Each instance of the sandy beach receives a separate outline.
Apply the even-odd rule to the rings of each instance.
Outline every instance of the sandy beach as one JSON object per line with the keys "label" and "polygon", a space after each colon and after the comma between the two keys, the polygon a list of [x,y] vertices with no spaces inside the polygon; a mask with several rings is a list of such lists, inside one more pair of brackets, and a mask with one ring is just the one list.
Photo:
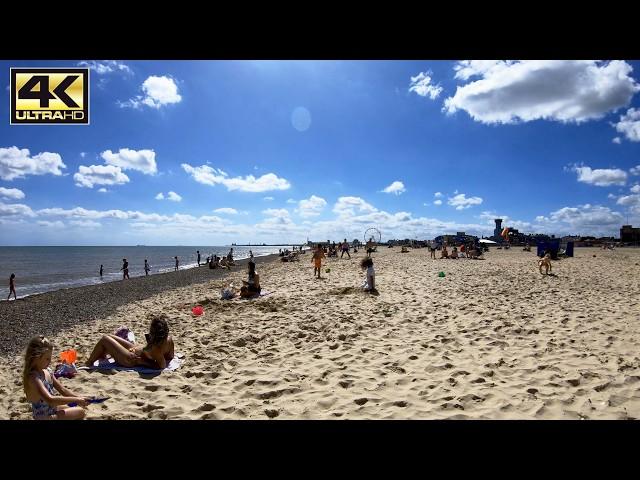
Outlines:
{"label": "sandy beach", "polygon": [[[88,406],[88,419],[640,419],[640,249],[624,248],[611,251],[577,247],[575,257],[552,262],[554,276],[539,275],[536,255],[517,248],[490,251],[483,260],[431,260],[427,248],[400,253],[400,248],[379,247],[373,257],[379,296],[370,295],[358,289],[364,277],[358,263],[366,255],[362,250],[348,259],[327,258],[322,280],[314,279],[310,253],[301,256],[300,262],[284,263],[276,259],[258,259],[262,288],[271,294],[252,300],[220,300],[220,288],[225,281],[239,286],[246,275],[244,266],[235,267],[225,278],[206,269],[157,275],[154,288],[144,286],[145,279],[44,294],[12,304],[0,303],[3,326],[0,372],[0,419],[31,419],[31,409],[24,397],[21,378],[25,340],[39,329],[54,342],[54,358],[64,349],[75,348],[82,362],[102,335],[126,324],[142,340],[152,314],[167,313],[177,351],[184,355],[180,369],[148,378],[133,372],[81,372],[74,378],[61,381],[78,394],[111,396],[104,404]],[[59,321],[46,323],[46,310],[35,314],[34,305],[57,311]],[[203,305],[205,314],[197,318],[190,312],[195,304]],[[75,306],[78,295],[86,300],[82,308]]]}

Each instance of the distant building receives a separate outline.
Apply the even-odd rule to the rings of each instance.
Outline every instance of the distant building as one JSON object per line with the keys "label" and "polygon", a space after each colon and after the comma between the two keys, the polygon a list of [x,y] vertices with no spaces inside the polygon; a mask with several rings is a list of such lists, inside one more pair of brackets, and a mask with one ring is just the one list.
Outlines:
{"label": "distant building", "polygon": [[635,228],[630,225],[623,225],[620,230],[620,241],[623,243],[633,243],[635,244],[640,243],[640,228]]}
{"label": "distant building", "polygon": [[501,236],[501,233],[503,229],[502,227],[502,223],[503,219],[494,219],[496,227],[495,227],[493,236],[494,240],[501,242],[503,240]]}

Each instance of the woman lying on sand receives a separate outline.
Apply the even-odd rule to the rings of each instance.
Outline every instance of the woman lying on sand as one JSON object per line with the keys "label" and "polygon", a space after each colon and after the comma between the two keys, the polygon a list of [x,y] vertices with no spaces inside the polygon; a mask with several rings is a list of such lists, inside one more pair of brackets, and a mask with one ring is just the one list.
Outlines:
{"label": "woman lying on sand", "polygon": [[87,367],[92,367],[95,361],[106,357],[107,354],[112,356],[119,365],[126,367],[142,366],[155,369],[164,369],[174,356],[174,343],[169,334],[169,330],[165,315],[160,315],[152,319],[149,333],[145,335],[148,344],[143,347],[123,339],[115,335],[108,334],[103,336],[95,347],[86,363]]}

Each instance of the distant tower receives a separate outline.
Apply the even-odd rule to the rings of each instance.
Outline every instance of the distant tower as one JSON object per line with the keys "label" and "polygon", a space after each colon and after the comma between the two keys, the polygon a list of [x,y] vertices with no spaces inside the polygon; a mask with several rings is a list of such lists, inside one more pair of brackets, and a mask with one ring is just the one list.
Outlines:
{"label": "distant tower", "polygon": [[496,239],[500,239],[500,237],[502,230],[502,226],[501,226],[503,219],[494,219],[496,226],[496,227],[494,230],[494,236]]}

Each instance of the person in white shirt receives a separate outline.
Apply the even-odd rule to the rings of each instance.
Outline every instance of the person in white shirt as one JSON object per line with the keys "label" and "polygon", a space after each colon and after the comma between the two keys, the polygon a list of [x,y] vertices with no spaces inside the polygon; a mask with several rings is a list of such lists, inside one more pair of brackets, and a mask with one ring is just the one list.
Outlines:
{"label": "person in white shirt", "polygon": [[361,260],[361,267],[364,271],[366,268],[366,279],[363,285],[365,291],[370,292],[376,291],[375,284],[375,271],[373,267],[373,260],[368,257]]}

